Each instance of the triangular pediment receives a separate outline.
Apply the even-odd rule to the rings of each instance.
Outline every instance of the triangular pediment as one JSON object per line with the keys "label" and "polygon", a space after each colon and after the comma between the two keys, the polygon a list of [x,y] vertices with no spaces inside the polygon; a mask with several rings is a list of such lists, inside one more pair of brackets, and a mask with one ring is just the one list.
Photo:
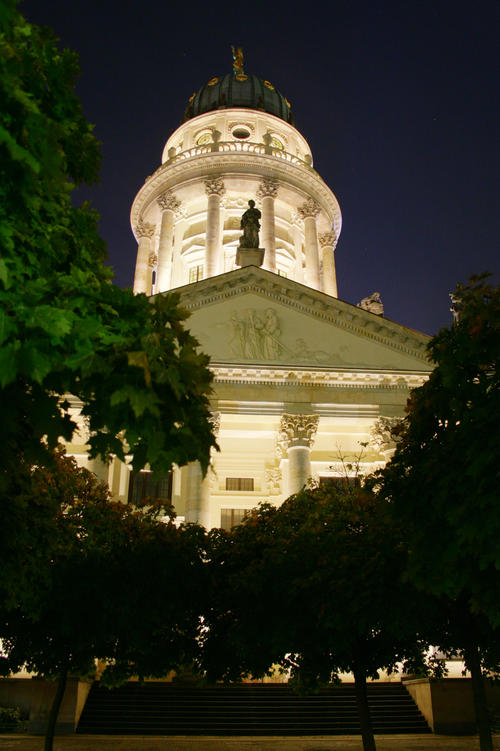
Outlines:
{"label": "triangular pediment", "polygon": [[431,366],[426,355],[428,336],[325,294],[257,267],[248,266],[177,289],[182,304],[191,314],[188,326],[214,365],[262,365],[325,368],[334,370],[431,371]]}

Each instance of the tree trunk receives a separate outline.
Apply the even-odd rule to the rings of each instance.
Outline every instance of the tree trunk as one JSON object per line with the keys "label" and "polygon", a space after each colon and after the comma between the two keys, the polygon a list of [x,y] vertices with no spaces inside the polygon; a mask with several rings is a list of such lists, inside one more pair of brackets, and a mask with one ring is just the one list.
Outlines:
{"label": "tree trunk", "polygon": [[491,728],[488,711],[479,654],[477,646],[473,645],[464,651],[465,664],[470,671],[477,725],[481,751],[493,751]]}
{"label": "tree trunk", "polygon": [[366,675],[364,671],[358,667],[354,667],[353,670],[355,681],[355,690],[358,709],[359,720],[360,724],[364,751],[376,751],[375,741],[372,728],[368,704],[366,682]]}
{"label": "tree trunk", "polygon": [[49,715],[45,738],[45,742],[44,751],[53,751],[53,741],[55,732],[55,728],[60,708],[66,687],[68,672],[67,666],[59,675],[57,682],[57,687]]}

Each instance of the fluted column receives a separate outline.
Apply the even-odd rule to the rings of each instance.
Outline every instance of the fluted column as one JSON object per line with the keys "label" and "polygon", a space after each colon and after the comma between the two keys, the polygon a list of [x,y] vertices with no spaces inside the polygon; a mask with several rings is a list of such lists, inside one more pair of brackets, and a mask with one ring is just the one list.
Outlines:
{"label": "fluted column", "polygon": [[334,252],[338,238],[333,231],[320,234],[318,238],[320,246],[322,250],[322,267],[323,271],[322,280],[322,291],[332,296],[337,297],[337,287]]}
{"label": "fluted column", "polygon": [[158,263],[156,285],[156,292],[162,292],[169,289],[171,285],[171,264],[172,264],[174,216],[180,207],[180,202],[171,191],[167,191],[157,199],[158,204],[162,210],[162,214],[158,252]]}
{"label": "fluted column", "polygon": [[297,493],[305,486],[311,475],[311,447],[318,427],[319,415],[285,414],[281,419],[278,443],[282,453],[286,451],[288,455],[288,486],[287,495]]}
{"label": "fluted column", "polygon": [[[211,471],[209,467],[207,474],[203,477],[200,464],[196,461],[188,464],[187,469],[186,507],[185,518],[186,522],[200,524],[209,530],[210,524],[210,482],[208,474]],[[220,423],[220,413],[213,413],[210,420],[214,434],[218,434]]]}
{"label": "fluted column", "polygon": [[137,257],[135,270],[133,290],[135,294],[142,293],[151,294],[152,274],[152,268],[150,264],[152,251],[152,240],[156,228],[154,224],[145,222],[141,219],[138,223],[136,229],[136,234],[139,239]]}
{"label": "fluted column", "polygon": [[205,180],[205,187],[208,198],[206,230],[206,241],[205,274],[206,277],[214,276],[217,272],[217,259],[220,243],[220,203],[221,197],[225,192],[225,187],[222,177],[218,176],[213,178],[209,178]]}
{"label": "fluted column", "polygon": [[257,197],[262,200],[261,245],[265,250],[263,267],[269,271],[276,272],[276,252],[275,248],[276,242],[274,201],[277,196],[278,188],[278,181],[273,178],[264,178],[257,191]]}
{"label": "fluted column", "polygon": [[300,215],[304,221],[305,239],[306,269],[306,282],[309,286],[319,290],[320,288],[319,257],[316,218],[320,210],[319,204],[313,198],[309,198],[298,210]]}

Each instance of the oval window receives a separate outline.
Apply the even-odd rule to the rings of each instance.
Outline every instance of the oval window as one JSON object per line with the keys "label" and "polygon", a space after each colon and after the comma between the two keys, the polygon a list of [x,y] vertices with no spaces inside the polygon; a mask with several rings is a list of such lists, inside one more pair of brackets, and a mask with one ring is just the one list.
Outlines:
{"label": "oval window", "polygon": [[235,128],[232,132],[233,137],[239,139],[245,139],[249,137],[251,132],[247,129],[243,127],[240,126]]}
{"label": "oval window", "polygon": [[196,144],[200,146],[208,144],[212,142],[212,134],[209,132],[207,132],[202,134],[196,139]]}

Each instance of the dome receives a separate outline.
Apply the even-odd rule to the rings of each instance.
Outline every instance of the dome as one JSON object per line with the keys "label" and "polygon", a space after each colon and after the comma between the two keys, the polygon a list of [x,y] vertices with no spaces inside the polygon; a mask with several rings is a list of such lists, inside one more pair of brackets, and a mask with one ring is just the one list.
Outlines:
{"label": "dome", "polygon": [[294,125],[294,119],[289,103],[285,96],[278,91],[271,82],[262,79],[252,74],[238,73],[236,74],[227,74],[221,77],[213,77],[209,81],[190,97],[184,115],[184,121],[213,110],[239,107],[253,109],[269,113],[280,118]]}

